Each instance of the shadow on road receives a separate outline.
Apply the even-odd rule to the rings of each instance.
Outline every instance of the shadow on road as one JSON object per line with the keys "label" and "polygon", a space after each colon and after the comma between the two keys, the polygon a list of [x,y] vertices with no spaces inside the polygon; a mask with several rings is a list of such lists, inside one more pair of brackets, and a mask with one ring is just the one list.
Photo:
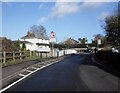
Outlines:
{"label": "shadow on road", "polygon": [[97,67],[111,74],[120,78],[120,72],[111,68],[110,69],[106,68],[102,65],[100,65],[94,62],[93,61],[92,59],[93,55],[87,55],[85,59],[86,59],[82,64],[82,65],[86,65],[93,66]]}

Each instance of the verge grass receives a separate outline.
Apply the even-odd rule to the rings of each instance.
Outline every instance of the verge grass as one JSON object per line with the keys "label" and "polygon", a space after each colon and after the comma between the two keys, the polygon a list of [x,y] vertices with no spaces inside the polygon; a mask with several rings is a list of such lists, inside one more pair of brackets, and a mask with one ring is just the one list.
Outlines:
{"label": "verge grass", "polygon": [[26,62],[40,59],[43,59],[37,56],[33,56],[31,57],[27,57],[21,60],[19,59],[14,60],[16,61],[10,60],[4,63],[0,63],[0,67],[4,68],[5,67],[12,65],[19,64]]}

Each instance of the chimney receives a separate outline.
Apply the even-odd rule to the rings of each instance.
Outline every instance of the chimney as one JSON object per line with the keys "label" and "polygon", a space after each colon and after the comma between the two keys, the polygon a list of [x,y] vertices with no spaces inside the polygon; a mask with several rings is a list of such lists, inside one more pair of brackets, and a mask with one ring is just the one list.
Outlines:
{"label": "chimney", "polygon": [[28,35],[27,35],[29,39],[30,37],[30,32],[28,30]]}

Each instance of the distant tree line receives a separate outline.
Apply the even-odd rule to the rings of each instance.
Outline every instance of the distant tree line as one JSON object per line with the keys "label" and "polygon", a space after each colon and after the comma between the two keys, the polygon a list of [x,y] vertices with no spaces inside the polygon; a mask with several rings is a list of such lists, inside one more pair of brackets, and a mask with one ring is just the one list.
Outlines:
{"label": "distant tree line", "polygon": [[[85,44],[54,44],[54,48],[58,48],[60,50],[64,49],[77,48],[88,48],[88,46],[91,47],[93,47],[91,43],[87,44],[89,43]],[[50,45],[51,45],[51,44],[50,43]]]}
{"label": "distant tree line", "polygon": [[84,44],[88,41],[87,38],[78,38],[79,43]]}

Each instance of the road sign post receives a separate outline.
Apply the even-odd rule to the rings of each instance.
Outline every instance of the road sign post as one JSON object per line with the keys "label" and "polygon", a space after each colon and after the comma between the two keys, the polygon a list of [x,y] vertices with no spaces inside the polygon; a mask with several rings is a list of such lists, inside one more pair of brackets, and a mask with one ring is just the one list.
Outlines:
{"label": "road sign post", "polygon": [[52,54],[51,56],[54,57],[54,44],[56,41],[55,35],[56,36],[55,32],[52,31],[50,34],[50,41],[52,44],[51,48]]}
{"label": "road sign post", "polygon": [[52,57],[54,57],[54,42],[52,42]]}

